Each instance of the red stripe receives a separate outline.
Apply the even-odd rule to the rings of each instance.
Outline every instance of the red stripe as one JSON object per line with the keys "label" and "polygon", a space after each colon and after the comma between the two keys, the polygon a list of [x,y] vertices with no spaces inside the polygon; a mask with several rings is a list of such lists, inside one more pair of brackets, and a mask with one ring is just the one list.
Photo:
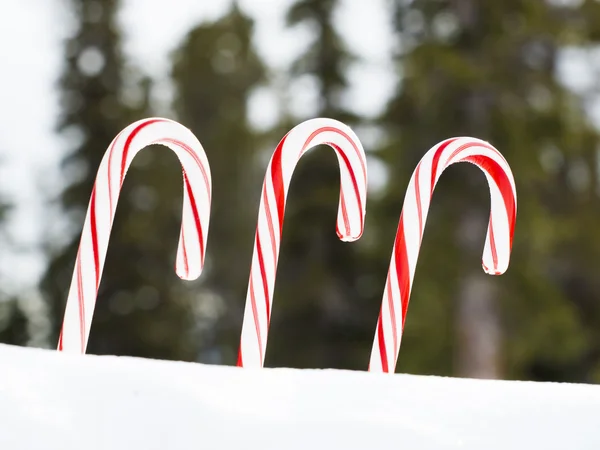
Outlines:
{"label": "red stripe", "polygon": [[[502,155],[497,149],[492,146],[488,144],[483,142],[478,142],[470,141],[456,148],[447,160],[451,161],[460,153],[471,148],[476,147],[482,147],[487,149],[493,152],[497,156],[506,161]],[[485,155],[472,155],[475,156],[488,157]],[[450,165],[454,163],[460,161],[455,161],[448,164]],[[464,158],[461,160],[465,160]]]}
{"label": "red stripe", "polygon": [[112,142],[109,149],[108,154],[108,173],[107,177],[108,181],[108,194],[109,198],[110,216],[110,221],[112,224],[112,219],[114,215],[113,201],[112,194],[112,185],[111,181],[112,179],[111,172],[113,152],[117,141],[123,132],[122,130]]}
{"label": "red stripe", "polygon": [[184,265],[185,277],[187,278],[189,275],[189,264],[187,252],[187,247],[185,241],[185,236],[184,229],[182,226],[181,231],[181,243],[183,254]]}
{"label": "red stripe", "polygon": [[422,206],[420,188],[420,171],[421,163],[419,163],[416,168],[415,173],[415,191],[417,207],[418,218],[419,226],[419,246],[422,241],[423,232],[424,232],[422,216],[423,211],[422,210]]}
{"label": "red stripe", "polygon": [[[285,186],[283,182],[282,165],[282,156],[283,146],[289,132],[279,143],[273,155],[271,163],[271,176],[277,207],[279,222],[280,236],[283,228],[283,221],[285,209]],[[304,152],[307,147],[314,137],[324,132],[334,132],[346,138],[355,150],[358,155],[363,172],[363,176],[366,184],[366,167],[360,151],[354,141],[344,132],[332,127],[323,127],[316,130],[308,137],[303,146],[300,155]],[[347,156],[337,144],[327,143],[337,151],[344,161],[351,175],[356,197],[360,206],[360,194],[354,172]],[[361,215],[361,230],[363,229],[362,214]],[[344,214],[345,206],[343,203],[342,213]]]}
{"label": "red stripe", "polygon": [[78,291],[79,309],[80,331],[80,337],[81,353],[85,353],[85,309],[83,293],[82,288],[82,275],[81,260],[78,254],[77,263],[77,279]]}
{"label": "red stripe", "polygon": [[402,319],[402,327],[404,327],[410,295],[411,283],[406,243],[403,222],[403,212],[400,217],[395,245],[394,253],[396,268],[396,275],[401,297]]}
{"label": "red stripe", "polygon": [[448,167],[448,166],[461,161],[453,161],[454,158],[459,154],[464,151],[473,147],[476,147],[480,145],[478,143],[468,142],[456,148],[447,160],[449,162],[443,170]]}
{"label": "red stripe", "polygon": [[[410,296],[410,277],[403,222],[403,212],[400,217],[394,248],[393,256],[396,267],[396,271],[395,275],[397,279],[401,298],[402,322],[403,329]],[[383,327],[383,306],[379,316],[378,329],[378,339],[383,372],[388,372],[390,368],[388,364],[387,357],[385,337]],[[395,319],[395,312],[392,301],[391,291],[388,296],[388,303],[390,307],[390,314],[393,314],[392,323],[392,334],[396,340],[399,333],[398,332]],[[397,340],[394,341],[395,351],[395,358],[397,358]],[[391,277],[392,273],[388,271],[388,282]]]}
{"label": "red stripe", "polygon": [[96,187],[94,186],[92,191],[90,203],[90,222],[92,243],[94,263],[96,292],[98,290],[100,281],[100,264],[99,260],[98,239],[97,227],[96,214]]}
{"label": "red stripe", "polygon": [[153,143],[160,143],[162,142],[171,143],[178,146],[183,150],[187,152],[194,160],[200,168],[207,193],[209,202],[211,201],[212,192],[205,166],[202,161],[198,156],[197,152],[185,143],[179,140],[168,138],[161,138]]}
{"label": "red stripe", "polygon": [[[509,222],[510,248],[512,247],[516,217],[516,200],[510,180],[507,173],[502,166],[491,157],[484,155],[471,155],[461,158],[458,162],[464,161],[473,163],[490,175],[500,190],[505,206]],[[468,142],[455,150],[449,159],[450,161],[461,152],[474,147],[484,147],[494,152],[505,160],[498,150],[492,146],[483,142]],[[435,170],[432,171],[432,194],[435,184],[435,180],[434,173],[437,169],[438,160],[441,155],[440,148],[434,157],[434,164]],[[447,140],[443,145],[449,143]],[[451,141],[457,140],[453,138]]]}
{"label": "red stripe", "polygon": [[196,228],[198,234],[198,238],[200,249],[200,253],[201,265],[204,265],[204,245],[202,229],[200,218],[197,206],[195,197],[185,170],[183,169],[183,177],[186,188],[187,195],[189,196],[192,211]]}
{"label": "red stripe", "polygon": [[58,351],[63,351],[63,334],[64,328],[62,328],[59,335],[58,346]]}
{"label": "red stripe", "polygon": [[267,319],[267,326],[270,322],[270,298],[268,282],[265,268],[261,242],[260,240],[260,236],[257,229],[256,235],[257,249],[257,253],[261,275],[265,300],[265,304]]}
{"label": "red stripe", "polygon": [[307,139],[304,144],[302,148],[302,152],[304,152],[306,148],[313,139],[318,135],[325,132],[332,132],[337,134],[345,138],[351,145],[355,151],[357,155],[361,165],[365,186],[367,182],[367,178],[366,163],[363,159],[363,154],[359,149],[355,142],[348,134],[341,130],[337,128],[326,126],[327,127],[322,127],[314,131]]}
{"label": "red stripe", "polygon": [[253,312],[254,321],[256,333],[259,349],[260,360],[262,366],[263,360],[264,362],[262,347],[262,341],[259,323],[259,319],[258,314],[254,290],[253,281],[252,271],[251,270],[250,279],[250,285],[249,289],[251,296],[251,304]]}
{"label": "red stripe", "polygon": [[394,345],[394,351],[397,356],[399,350],[398,345],[398,336],[396,324],[396,317],[391,286],[391,280],[388,275],[386,283],[386,293],[390,310],[390,315],[392,326],[392,330]]}
{"label": "red stripe", "polygon": [[510,241],[510,248],[512,248],[513,239],[516,220],[516,200],[508,174],[500,164],[490,157],[479,155],[465,157],[464,160],[473,163],[489,174],[498,187],[502,196],[508,217]]}
{"label": "red stripe", "polygon": [[[270,165],[271,179],[273,186],[273,191],[276,202],[280,240],[282,234],[286,200],[285,195],[285,186],[283,181],[282,166],[282,152],[284,143],[289,133],[279,142],[279,143],[273,155]],[[267,319],[267,334],[270,321],[270,298],[261,242],[257,224],[257,229],[255,239],[255,249],[259,263],[264,294]],[[267,192],[267,183],[265,179],[263,186],[263,205],[266,216],[273,257],[274,270],[276,271],[278,260],[278,247]],[[251,269],[250,292],[256,330],[260,350],[261,366],[264,360],[257,308]]]}
{"label": "red stripe", "polygon": [[498,272],[498,258],[496,244],[494,234],[492,212],[490,212],[490,218],[488,227],[489,233],[490,247],[492,255],[493,266],[494,272]]}
{"label": "red stripe", "polygon": [[243,367],[243,358],[241,348],[241,340],[240,343],[240,349],[238,350],[238,354],[237,367]]}
{"label": "red stripe", "polygon": [[[361,209],[361,202],[360,193],[357,181],[355,175],[354,171],[349,160],[346,155],[340,147],[333,143],[328,143],[342,158],[347,169],[351,177],[353,187],[357,204],[359,210],[361,235],[362,235],[363,225],[363,217]],[[349,221],[345,202],[342,202],[342,211],[344,215],[344,219],[346,223],[347,230],[347,234],[350,234],[349,225]],[[341,191],[341,196],[343,200],[343,191]]]}
{"label": "red stripe", "polygon": [[432,161],[431,181],[430,190],[430,194],[432,197],[435,186],[437,178],[437,171],[440,159],[445,149],[452,143],[459,138],[452,138],[445,141],[441,144],[439,146],[435,152]]}
{"label": "red stripe", "polygon": [[380,357],[382,368],[383,373],[389,373],[389,368],[387,358],[386,345],[384,333],[383,328],[383,321],[382,319],[383,313],[381,310],[377,326],[378,343],[379,343]]}
{"label": "red stripe", "polygon": [[[278,245],[273,224],[273,219],[269,202],[267,192],[266,182],[263,186],[263,190],[262,192],[264,209],[266,216],[269,233],[271,248],[273,255],[273,263],[275,268],[277,267],[278,259]],[[281,231],[280,233],[280,240],[281,238]]]}
{"label": "red stripe", "polygon": [[[348,237],[351,233],[350,223],[348,215],[346,203],[344,194],[343,190],[340,190],[340,206],[342,214],[342,219],[344,223],[345,233]],[[339,235],[341,230],[337,230]],[[337,225],[336,223],[336,227],[337,229]]]}
{"label": "red stripe", "polygon": [[[211,201],[211,197],[212,195],[210,185],[204,164],[198,156],[196,151],[185,143],[179,140],[165,137],[166,138],[157,139],[154,143],[170,143],[176,145],[189,154],[194,160],[200,169],[202,174],[209,202]],[[183,175],[187,193],[191,201],[190,201],[193,213],[199,240],[200,250],[201,265],[204,265],[204,244],[201,223],[196,200],[188,178],[186,174],[185,168],[182,163]]]}
{"label": "red stripe", "polygon": [[[494,147],[484,142],[480,141],[469,141],[456,148],[447,160],[452,161],[459,153],[470,148],[477,147],[482,147],[487,149],[491,151],[496,155],[506,162],[506,161],[502,154]],[[486,156],[484,155],[478,155],[480,156]],[[452,162],[449,164],[453,164]]]}
{"label": "red stripe", "polygon": [[146,127],[152,124],[160,122],[167,122],[163,119],[149,119],[142,122],[135,127],[130,133],[127,138],[123,148],[121,163],[120,181],[120,185],[122,185],[127,168],[127,158],[130,148],[132,142],[136,135]]}
{"label": "red stripe", "polygon": [[282,232],[286,198],[285,197],[285,188],[282,171],[282,152],[284,143],[287,137],[287,134],[279,143],[273,155],[271,163],[271,177],[276,203],[279,222],[279,227],[280,237]]}

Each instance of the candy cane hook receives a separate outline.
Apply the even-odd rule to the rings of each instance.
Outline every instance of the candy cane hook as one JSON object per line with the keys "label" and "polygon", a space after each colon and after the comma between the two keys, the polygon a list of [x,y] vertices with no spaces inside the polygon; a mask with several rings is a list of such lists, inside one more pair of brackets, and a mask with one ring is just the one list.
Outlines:
{"label": "candy cane hook", "polygon": [[447,139],[430,149],[417,166],[413,174],[406,194],[393,250],[370,360],[369,370],[375,372],[394,372],[397,361],[400,343],[416,266],[426,220],[435,185],[444,170],[452,164],[460,162],[469,162],[478,166],[484,173],[488,181],[491,198],[491,210],[482,261],[483,270],[488,274],[497,275],[504,273],[508,268],[516,218],[517,207],[515,182],[510,167],[498,150],[488,143],[478,139],[466,137]]}
{"label": "candy cane hook", "polygon": [[85,354],[98,290],[108,247],[110,234],[122,185],[127,171],[135,155],[145,147],[154,144],[162,144],[175,152],[182,166],[184,187],[182,221],[175,268],[179,277],[188,280],[196,279],[201,273],[204,261],[209,223],[211,196],[211,174],[207,158],[201,144],[190,130],[175,121],[159,118],[150,118],[133,123],[124,129],[111,143],[100,164],[90,201],[81,238],[58,346],[59,351]]}
{"label": "candy cane hook", "polygon": [[357,240],[362,235],[366,208],[367,174],[365,153],[359,139],[349,127],[335,120],[319,118],[306,121],[292,129],[281,141],[277,147],[268,166],[263,186],[259,210],[258,222],[246,301],[238,360],[238,366],[247,367],[262,367],[264,362],[277,266],[287,193],[294,169],[300,158],[312,147],[326,143],[335,151],[340,167],[341,186],[337,222],[337,234],[342,241],[348,242]]}

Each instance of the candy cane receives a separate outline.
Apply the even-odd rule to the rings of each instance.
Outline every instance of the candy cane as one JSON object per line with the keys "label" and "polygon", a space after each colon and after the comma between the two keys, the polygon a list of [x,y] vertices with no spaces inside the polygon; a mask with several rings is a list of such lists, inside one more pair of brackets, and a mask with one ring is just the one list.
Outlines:
{"label": "candy cane", "polygon": [[448,166],[460,162],[469,162],[478,166],[484,173],[488,181],[491,197],[491,210],[483,256],[482,265],[486,273],[496,275],[504,273],[508,267],[512,245],[516,215],[516,188],[510,167],[500,152],[488,143],[475,138],[462,137],[445,140],[430,149],[417,166],[412,176],[405,198],[391,260],[371,355],[369,370],[375,372],[394,372],[397,361],[401,337],[409,301],[410,294],[425,224],[434,188],[442,173]]}
{"label": "candy cane", "polygon": [[351,129],[338,121],[320,118],[306,121],[292,129],[281,141],[277,147],[268,166],[263,186],[259,210],[258,222],[246,301],[238,360],[238,367],[262,367],[264,362],[277,266],[284,216],[286,197],[294,168],[301,157],[312,147],[323,144],[329,145],[336,153],[340,167],[341,188],[337,220],[337,234],[342,241],[348,242],[357,240],[362,235],[366,208],[367,172],[365,155],[360,141]]}
{"label": "candy cane", "polygon": [[98,290],[108,247],[110,234],[122,185],[127,171],[135,155],[145,147],[154,144],[161,144],[168,147],[176,153],[182,166],[184,187],[182,222],[175,269],[181,279],[194,280],[200,275],[204,262],[206,241],[208,232],[211,200],[211,175],[209,165],[202,146],[191,131],[175,121],[159,118],[150,118],[133,123],[123,130],[113,141],[102,159],[91,196],[82,234],[71,285],[67,301],[63,324],[58,346],[58,351],[85,353]]}

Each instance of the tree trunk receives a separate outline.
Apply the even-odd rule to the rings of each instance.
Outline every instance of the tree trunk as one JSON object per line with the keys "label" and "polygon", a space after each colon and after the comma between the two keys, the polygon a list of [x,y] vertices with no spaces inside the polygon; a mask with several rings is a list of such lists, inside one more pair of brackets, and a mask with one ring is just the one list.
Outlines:
{"label": "tree trunk", "polygon": [[456,363],[458,375],[462,377],[494,379],[499,378],[501,374],[500,365],[501,330],[496,305],[496,293],[491,279],[484,278],[481,274],[471,273],[465,277],[462,283],[457,311],[457,340]]}
{"label": "tree trunk", "polygon": [[[457,344],[455,354],[456,373],[461,377],[495,379],[501,376],[500,360],[501,350],[501,328],[497,305],[497,294],[493,281],[489,276],[474,270],[466,275],[461,282],[457,302],[456,316]],[[461,226],[463,244],[467,247],[469,253],[480,252],[483,240],[475,228],[480,228],[476,221],[483,220],[474,210],[471,214],[467,214]]]}

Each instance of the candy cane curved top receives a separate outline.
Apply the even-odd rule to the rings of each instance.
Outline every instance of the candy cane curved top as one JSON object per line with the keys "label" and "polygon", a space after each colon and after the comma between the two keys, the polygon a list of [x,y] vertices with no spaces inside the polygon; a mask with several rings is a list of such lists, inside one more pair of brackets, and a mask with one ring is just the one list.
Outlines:
{"label": "candy cane curved top", "polygon": [[211,173],[203,147],[191,131],[177,122],[161,118],[150,118],[130,124],[111,143],[100,164],[90,201],[81,238],[58,346],[59,351],[85,353],[98,290],[108,247],[110,234],[122,185],[127,171],[135,155],[145,147],[154,144],[162,144],[175,152],[182,166],[184,187],[182,221],[175,268],[179,277],[188,280],[196,279],[201,273],[204,261],[209,223],[211,196]]}
{"label": "candy cane curved top", "polygon": [[448,166],[460,162],[469,162],[478,166],[484,173],[488,181],[491,198],[491,210],[482,261],[483,270],[488,274],[497,275],[504,273],[508,267],[512,245],[517,208],[515,183],[510,167],[498,150],[488,143],[478,139],[467,137],[447,139],[430,149],[417,166],[413,174],[406,194],[397,232],[371,355],[369,370],[376,372],[394,372],[398,356],[399,348],[413,280],[425,224],[434,188],[442,173]]}
{"label": "candy cane curved top", "polygon": [[259,210],[258,221],[243,323],[238,361],[238,366],[249,367],[262,367],[264,362],[274,286],[283,224],[286,196],[294,169],[299,159],[312,147],[322,144],[328,144],[335,152],[339,161],[341,187],[337,220],[337,234],[342,241],[355,241],[362,235],[366,208],[367,173],[365,153],[359,139],[349,127],[335,120],[319,118],[306,121],[295,127],[281,140],[274,153],[268,166],[263,186]]}

